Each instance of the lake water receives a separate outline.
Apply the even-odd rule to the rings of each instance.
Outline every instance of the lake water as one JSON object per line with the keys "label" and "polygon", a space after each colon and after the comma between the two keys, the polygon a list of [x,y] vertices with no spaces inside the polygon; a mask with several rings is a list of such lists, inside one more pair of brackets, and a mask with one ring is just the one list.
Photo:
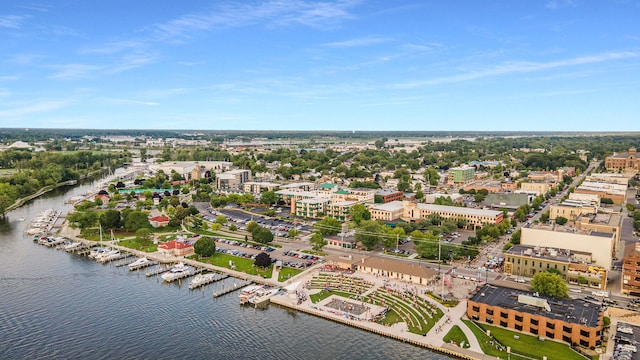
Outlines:
{"label": "lake water", "polygon": [[196,291],[189,291],[187,284],[162,284],[157,277],[146,278],[145,271],[129,272],[128,268],[99,264],[86,258],[36,244],[24,232],[33,218],[46,208],[69,209],[63,202],[67,198],[85,193],[92,185],[86,184],[52,192],[8,214],[0,224],[0,359],[148,359],[203,358],[224,359],[448,359],[444,355],[322,319],[275,306],[263,310],[239,306],[237,292],[215,299],[212,295],[215,284]]}

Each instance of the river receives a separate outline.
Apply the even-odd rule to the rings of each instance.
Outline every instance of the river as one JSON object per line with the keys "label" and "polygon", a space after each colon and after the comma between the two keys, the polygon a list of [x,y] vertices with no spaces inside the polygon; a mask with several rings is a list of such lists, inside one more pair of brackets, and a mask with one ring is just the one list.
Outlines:
{"label": "river", "polygon": [[226,359],[448,359],[444,355],[339,324],[272,305],[265,309],[238,306],[237,292],[215,299],[211,296],[215,284],[190,292],[186,284],[162,284],[157,277],[146,278],[144,271],[131,273],[126,267],[99,264],[84,257],[37,245],[24,232],[33,218],[46,208],[70,209],[63,201],[72,196],[83,194],[93,187],[92,182],[76,186],[57,189],[9,213],[0,223],[0,359],[117,359],[122,358],[145,359],[207,358]]}

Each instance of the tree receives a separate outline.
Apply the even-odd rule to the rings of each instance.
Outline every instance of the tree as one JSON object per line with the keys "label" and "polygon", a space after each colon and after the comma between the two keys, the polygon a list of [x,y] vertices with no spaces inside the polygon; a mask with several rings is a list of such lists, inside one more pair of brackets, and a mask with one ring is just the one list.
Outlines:
{"label": "tree", "polygon": [[223,225],[227,223],[227,218],[223,215],[217,215],[215,219],[215,222],[221,225]]}
{"label": "tree", "polygon": [[363,221],[362,225],[357,229],[355,236],[356,240],[360,242],[368,249],[372,249],[376,247],[383,239],[387,233],[385,227],[377,221]]}
{"label": "tree", "polygon": [[278,198],[277,194],[275,192],[271,191],[266,191],[264,192],[263,192],[260,198],[260,203],[265,204],[269,206],[277,202]]}
{"label": "tree", "polygon": [[136,231],[141,228],[145,228],[150,226],[148,219],[147,213],[143,211],[137,210],[132,211],[128,212],[124,220],[124,226],[125,230],[130,231]]}
{"label": "tree", "polygon": [[540,219],[541,222],[545,223],[549,221],[550,215],[550,211],[545,211],[547,212],[542,213]]}
{"label": "tree", "polygon": [[521,238],[521,231],[519,228],[517,231],[513,232],[512,236],[511,234],[511,240],[510,238],[511,243],[515,245],[520,244]]}
{"label": "tree", "polygon": [[568,221],[568,219],[564,217],[560,216],[557,216],[555,220],[556,224],[561,225],[561,226],[566,224]]}
{"label": "tree", "polygon": [[337,219],[330,217],[326,217],[318,222],[314,225],[314,230],[319,232],[325,236],[334,235],[338,234],[341,230],[341,223]]}
{"label": "tree", "polygon": [[253,233],[259,226],[257,222],[253,221],[250,221],[247,225],[246,229],[249,233]]}
{"label": "tree", "polygon": [[117,210],[107,210],[99,216],[99,222],[103,229],[113,229],[120,228],[122,225],[121,213]]}
{"label": "tree", "polygon": [[206,257],[210,257],[215,253],[216,249],[216,245],[214,240],[210,237],[203,237],[198,239],[194,245],[194,249],[195,253],[201,256]]}
{"label": "tree", "polygon": [[423,173],[425,180],[426,181],[432,186],[437,186],[439,181],[440,177],[437,170],[432,167],[428,167]]}
{"label": "tree", "polygon": [[320,251],[327,243],[321,232],[315,231],[312,235],[310,239],[310,243],[313,245],[313,249],[317,251]]}
{"label": "tree", "polygon": [[544,271],[546,272],[540,272],[535,274],[531,282],[532,291],[548,296],[562,298],[568,298],[568,287],[566,283],[560,275],[553,273]]}
{"label": "tree", "polygon": [[233,232],[237,231],[237,227],[236,224],[232,223],[233,224],[229,225],[229,230],[231,231],[235,231]]}
{"label": "tree", "polygon": [[94,226],[98,218],[95,212],[91,211],[84,211],[80,212],[75,212],[69,215],[68,218],[69,222],[74,223],[81,229],[86,229]]}
{"label": "tree", "polygon": [[274,236],[272,232],[264,227],[258,226],[252,233],[252,239],[257,242],[264,244],[272,242],[274,238]]}
{"label": "tree", "polygon": [[148,245],[150,243],[151,237],[151,233],[149,229],[147,228],[139,228],[135,233],[135,237],[137,241],[144,245]]}
{"label": "tree", "polygon": [[297,237],[300,234],[298,230],[294,228],[292,228],[288,230],[288,234],[287,235],[288,237],[293,239]]}
{"label": "tree", "polygon": [[256,256],[254,264],[257,267],[266,268],[270,266],[272,262],[270,257],[268,253],[264,252],[261,252]]}
{"label": "tree", "polygon": [[360,224],[362,220],[368,220],[372,217],[369,211],[365,206],[366,205],[358,203],[353,205],[349,208],[349,215],[352,221],[354,221],[356,225]]}

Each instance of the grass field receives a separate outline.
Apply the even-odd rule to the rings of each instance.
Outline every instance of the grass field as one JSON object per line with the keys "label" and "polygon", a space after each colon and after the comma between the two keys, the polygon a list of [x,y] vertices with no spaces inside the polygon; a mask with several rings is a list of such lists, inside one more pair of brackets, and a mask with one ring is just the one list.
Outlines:
{"label": "grass field", "polygon": [[264,278],[271,278],[272,275],[273,265],[272,265],[265,269],[259,269],[254,267],[254,259],[245,258],[229,255],[230,254],[215,253],[212,257],[202,258],[199,261],[221,267],[232,269],[231,262],[235,265],[235,270],[249,274],[261,276]]}
{"label": "grass field", "polygon": [[[479,324],[483,329],[479,329],[472,321],[467,320],[463,320],[474,333],[482,349],[486,354],[505,359],[509,357],[506,351],[502,351],[498,350],[495,342],[487,336],[485,330],[490,330],[492,336],[503,345],[511,347],[510,359],[528,359],[522,356],[518,356],[518,354],[526,356],[530,358],[541,359],[544,355],[549,359],[578,360],[583,360],[586,358],[573,351],[569,345],[564,344],[550,340],[540,341],[538,337],[484,324]],[[514,339],[515,334],[518,338]]]}
{"label": "grass field", "polygon": [[295,276],[299,274],[304,270],[300,269],[299,269],[287,267],[283,267],[280,271],[278,276],[278,280],[279,282],[283,282],[289,279],[290,278]]}
{"label": "grass field", "polygon": [[158,244],[150,244],[146,245],[139,242],[134,239],[132,240],[122,240],[118,242],[118,245],[126,247],[132,249],[139,250],[151,253],[152,252],[156,252],[158,248]]}
{"label": "grass field", "polygon": [[16,173],[16,169],[10,168],[0,168],[0,177],[5,177],[10,176]]}
{"label": "grass field", "polygon": [[458,325],[454,325],[448,333],[444,336],[443,340],[444,342],[449,343],[454,342],[457,346],[461,346],[459,345],[463,343],[465,348],[471,347],[470,346],[469,342],[466,336],[462,330]]}

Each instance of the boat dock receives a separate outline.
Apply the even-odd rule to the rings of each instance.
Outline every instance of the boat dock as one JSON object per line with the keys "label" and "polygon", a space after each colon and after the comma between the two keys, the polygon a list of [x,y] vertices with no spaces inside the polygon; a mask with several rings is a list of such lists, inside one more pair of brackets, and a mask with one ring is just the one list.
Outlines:
{"label": "boat dock", "polygon": [[146,277],[150,277],[162,274],[170,270],[170,267],[159,267],[155,269],[147,272],[146,275]]}
{"label": "boat dock", "polygon": [[240,289],[244,287],[253,283],[252,281],[246,280],[236,279],[238,280],[231,285],[227,286],[223,286],[222,289],[218,290],[214,290],[213,295],[216,298],[232,292]]}
{"label": "boat dock", "polygon": [[123,252],[118,255],[114,257],[110,257],[102,258],[98,259],[98,262],[106,264],[114,261],[125,259],[134,255],[130,253]]}
{"label": "boat dock", "polygon": [[203,286],[208,284],[217,282],[227,278],[230,275],[222,273],[224,274],[215,274],[215,276],[211,277],[209,277],[196,283],[193,282],[189,284],[189,289],[192,290]]}
{"label": "boat dock", "polygon": [[194,268],[196,269],[189,270],[182,273],[176,274],[172,277],[168,279],[164,279],[164,281],[168,283],[183,279],[200,273],[204,271],[206,269],[202,268]]}
{"label": "boat dock", "polygon": [[115,262],[115,267],[120,267],[129,265],[138,260],[137,259],[137,258],[132,259],[126,258],[124,259],[116,263]]}
{"label": "boat dock", "polygon": [[[138,270],[144,268],[151,266],[157,265],[159,263],[156,261],[152,261],[145,263],[137,265],[132,266],[133,262],[136,262],[134,261],[130,263],[129,270],[132,271]],[[149,276],[148,274],[147,276]]]}
{"label": "boat dock", "polygon": [[53,247],[62,244],[66,241],[68,241],[69,240],[63,237],[45,237],[47,238],[42,238],[38,241],[40,245],[44,245],[49,247]]}

